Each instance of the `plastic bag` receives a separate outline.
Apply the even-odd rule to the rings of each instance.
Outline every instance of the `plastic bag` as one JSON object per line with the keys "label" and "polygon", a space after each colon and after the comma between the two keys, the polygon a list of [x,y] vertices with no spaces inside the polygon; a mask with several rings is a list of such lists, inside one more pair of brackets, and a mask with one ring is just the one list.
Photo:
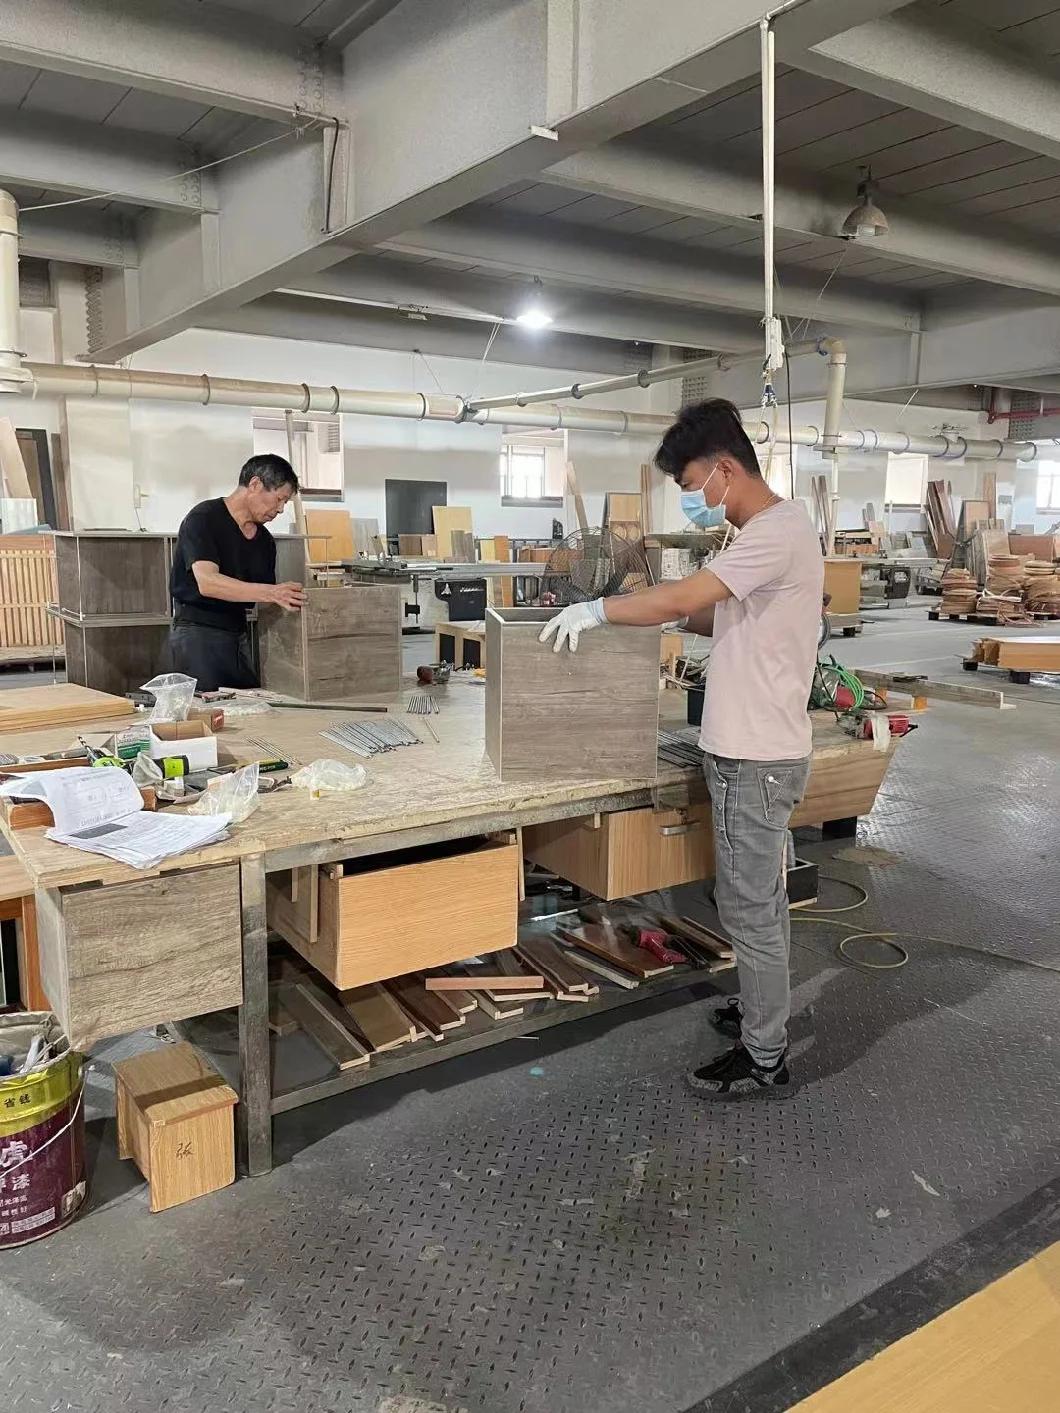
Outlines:
{"label": "plastic bag", "polygon": [[153,692],[156,701],[148,716],[150,722],[182,721],[186,719],[195,691],[197,679],[178,673],[170,673],[157,676],[141,686],[142,690]]}
{"label": "plastic bag", "polygon": [[319,798],[322,794],[344,792],[361,788],[367,782],[368,774],[364,767],[351,765],[331,759],[319,759],[302,768],[292,775],[291,782],[294,787],[308,789],[312,798]]}
{"label": "plastic bag", "polygon": [[259,805],[258,793],[259,765],[255,762],[228,775],[215,778],[209,782],[200,797],[188,806],[187,814],[210,815],[225,814],[230,815],[232,824],[242,823]]}

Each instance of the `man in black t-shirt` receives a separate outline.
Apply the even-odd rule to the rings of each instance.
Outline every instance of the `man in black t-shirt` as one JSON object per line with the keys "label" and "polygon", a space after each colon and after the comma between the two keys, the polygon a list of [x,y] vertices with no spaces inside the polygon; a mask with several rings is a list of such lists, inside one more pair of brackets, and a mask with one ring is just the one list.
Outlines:
{"label": "man in black t-shirt", "polygon": [[252,456],[242,467],[237,488],[230,496],[201,502],[188,513],[178,531],[170,582],[174,608],[170,645],[173,670],[195,677],[200,691],[228,687],[242,688],[258,686],[250,651],[246,617],[247,604],[278,604],[288,611],[298,611],[306,599],[300,583],[275,583],[276,544],[265,526],[279,515],[299,486],[290,462],[275,454]]}

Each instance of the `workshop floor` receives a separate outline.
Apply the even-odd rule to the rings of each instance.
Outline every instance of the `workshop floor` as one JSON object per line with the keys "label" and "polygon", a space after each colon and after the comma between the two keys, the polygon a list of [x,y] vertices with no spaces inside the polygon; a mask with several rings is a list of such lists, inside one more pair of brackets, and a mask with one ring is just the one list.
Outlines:
{"label": "workshop floor", "polygon": [[[683,1071],[723,1046],[707,1025],[707,1000],[686,994],[554,1030],[281,1117],[275,1172],[154,1217],[135,1169],[115,1158],[112,1089],[106,1063],[142,1040],[103,1047],[89,1085],[91,1207],[70,1229],[0,1260],[0,1401],[12,1412],[332,1410],[336,1413],[623,1413],[628,1410],[778,1413],[1060,1236],[1060,881],[1060,694],[1046,688],[1012,688],[1013,712],[935,704],[899,752],[874,811],[853,840],[804,845],[830,874],[868,889],[868,905],[838,920],[907,933],[908,965],[869,973],[836,960],[842,930],[806,920],[795,925],[793,1063],[802,1087],[790,1099],[715,1106],[686,1092]],[[848,665],[908,666],[939,676],[980,631],[924,622],[922,611],[896,610],[834,648]],[[843,906],[854,891],[825,883],[821,905]],[[880,944],[862,944],[873,961],[892,960]]]}

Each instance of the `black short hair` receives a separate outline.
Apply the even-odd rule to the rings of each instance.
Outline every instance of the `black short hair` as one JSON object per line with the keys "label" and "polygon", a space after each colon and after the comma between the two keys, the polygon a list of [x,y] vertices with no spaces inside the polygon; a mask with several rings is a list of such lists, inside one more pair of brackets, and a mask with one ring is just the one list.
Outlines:
{"label": "black short hair", "polygon": [[242,466],[238,480],[239,486],[246,487],[254,477],[258,477],[266,490],[275,491],[286,485],[295,493],[299,490],[299,482],[291,464],[282,456],[272,453],[253,455]]}
{"label": "black short hair", "polygon": [[761,477],[761,469],[752,444],[743,428],[738,408],[727,399],[716,398],[685,406],[679,413],[677,419],[665,434],[654,458],[655,465],[679,484],[688,463],[696,459],[724,453],[735,459],[750,476]]}

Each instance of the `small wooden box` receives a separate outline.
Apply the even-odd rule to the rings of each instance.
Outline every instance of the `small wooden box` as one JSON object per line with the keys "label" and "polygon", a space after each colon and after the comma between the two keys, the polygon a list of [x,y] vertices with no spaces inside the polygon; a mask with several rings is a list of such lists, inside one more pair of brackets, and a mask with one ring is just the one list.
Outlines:
{"label": "small wooden box", "polygon": [[166,536],[126,532],[54,532],[59,607],[78,616],[103,615],[168,614],[170,610],[169,579],[169,552]]}
{"label": "small wooden box", "polygon": [[118,1154],[122,1158],[132,1158],[150,1185],[150,1211],[158,1212],[233,1183],[235,1174],[233,1108],[239,1098],[190,1044],[183,1043],[148,1052],[115,1064]]}
{"label": "small wooden box", "polygon": [[339,700],[391,694],[400,690],[402,588],[398,584],[306,588],[306,603],[301,612],[289,613],[275,606],[259,612],[258,633],[262,686],[307,701]]}
{"label": "small wooden box", "polygon": [[542,628],[558,611],[550,608],[487,609],[486,626],[486,751],[501,779],[656,779],[659,698],[660,629],[603,625],[583,634],[576,654],[565,648],[558,653],[538,640]]}
{"label": "small wooden box", "polygon": [[843,558],[826,558],[824,564],[824,591],[832,596],[827,611],[836,614],[857,613],[859,609],[862,567],[859,559]]}
{"label": "small wooden box", "polygon": [[714,849],[709,802],[702,800],[682,810],[639,809],[561,821],[523,828],[524,857],[603,899],[611,900],[684,884],[714,876]]}
{"label": "small wooden box", "polygon": [[517,842],[484,840],[469,848],[466,844],[403,851],[382,867],[373,860],[357,872],[345,873],[341,864],[296,871],[297,876],[269,878],[267,890],[268,923],[341,991],[420,970],[449,964],[470,956],[513,946],[516,942],[520,851]]}

